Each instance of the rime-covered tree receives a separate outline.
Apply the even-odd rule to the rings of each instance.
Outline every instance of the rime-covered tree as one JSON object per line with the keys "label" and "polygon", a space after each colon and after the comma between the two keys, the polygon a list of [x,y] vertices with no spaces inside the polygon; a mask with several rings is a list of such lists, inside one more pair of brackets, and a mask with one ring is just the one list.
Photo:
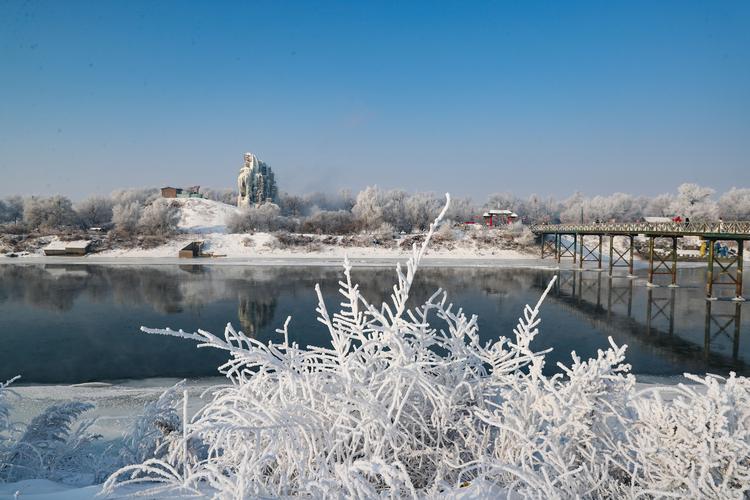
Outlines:
{"label": "rime-covered tree", "polygon": [[351,234],[357,231],[357,222],[351,212],[342,210],[336,211],[319,211],[303,219],[300,225],[300,231],[304,233],[333,234],[340,235]]}
{"label": "rime-covered tree", "polygon": [[111,222],[113,214],[113,204],[110,198],[94,196],[86,199],[76,205],[75,209],[82,225],[87,228],[104,224]]}
{"label": "rime-covered tree", "polygon": [[408,219],[412,229],[417,229],[423,231],[427,229],[435,214],[439,210],[441,202],[434,193],[415,193],[408,198],[405,205]]}
{"label": "rime-covered tree", "polygon": [[718,203],[719,207],[719,215],[726,220],[750,220],[750,188],[738,188],[734,187],[721,196]]}
{"label": "rime-covered tree", "polygon": [[136,201],[132,201],[134,202],[122,203],[114,205],[113,210],[112,221],[115,225],[116,230],[122,233],[129,234],[136,231],[142,212],[141,205]]}
{"label": "rime-covered tree", "polygon": [[121,189],[113,191],[110,196],[113,205],[135,203],[142,207],[154,200],[159,198],[160,194],[158,190],[154,188],[131,188],[127,189]]}
{"label": "rime-covered tree", "polygon": [[279,205],[282,216],[301,217],[306,213],[307,204],[303,197],[286,193],[282,193],[279,198]]}
{"label": "rime-covered tree", "polygon": [[395,189],[380,193],[383,221],[391,225],[396,230],[409,232],[413,228],[407,212],[407,201],[410,195],[404,190]]}
{"label": "rime-covered tree", "polygon": [[175,232],[180,218],[180,209],[168,199],[157,199],[142,210],[138,222],[138,230],[147,234],[167,235]]}
{"label": "rime-covered tree", "polygon": [[227,226],[231,233],[244,233],[258,231],[275,231],[284,229],[288,229],[289,221],[280,215],[281,213],[279,206],[273,203],[266,202],[258,206],[252,206],[246,207],[230,216],[227,221]]}
{"label": "rime-covered tree", "polygon": [[690,218],[691,221],[698,221],[705,220],[709,221],[718,219],[718,205],[712,198],[715,192],[713,188],[703,187],[693,183],[684,183],[678,187],[678,193],[671,206],[673,214],[686,218]]}
{"label": "rime-covered tree", "polygon": [[19,196],[12,196],[0,201],[0,223],[15,222],[20,222],[23,218],[23,205],[24,207],[23,199]]}
{"label": "rime-covered tree", "polygon": [[578,223],[584,217],[585,199],[582,193],[576,192],[570,197],[563,201],[560,214],[560,220],[564,223]]}
{"label": "rime-covered tree", "polygon": [[665,217],[670,217],[672,214],[672,207],[674,203],[674,196],[665,192],[652,198],[647,203],[643,214],[644,216]]}
{"label": "rime-covered tree", "polygon": [[201,194],[206,198],[212,200],[221,202],[226,204],[235,205],[238,195],[237,191],[229,188],[221,189],[205,188],[201,188]]}
{"label": "rime-covered tree", "polygon": [[57,195],[49,197],[33,197],[27,198],[24,202],[24,223],[31,228],[59,228],[67,226],[72,226],[77,224],[77,215],[73,208],[72,203],[67,197]]}
{"label": "rime-covered tree", "polygon": [[352,213],[360,222],[363,228],[369,230],[377,229],[383,222],[383,209],[381,203],[381,199],[377,186],[369,186],[359,193],[356,198],[356,202],[352,209]]}

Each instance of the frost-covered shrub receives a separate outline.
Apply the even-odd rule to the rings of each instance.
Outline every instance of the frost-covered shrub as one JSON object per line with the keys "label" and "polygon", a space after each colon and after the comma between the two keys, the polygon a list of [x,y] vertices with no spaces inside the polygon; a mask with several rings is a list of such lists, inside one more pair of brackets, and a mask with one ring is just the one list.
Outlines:
{"label": "frost-covered shrub", "polygon": [[230,215],[227,220],[227,226],[230,232],[235,233],[248,233],[258,231],[266,232],[270,231],[291,230],[294,224],[291,219],[281,216],[280,208],[275,203],[264,203],[258,206],[247,207],[237,212]]}
{"label": "frost-covered shrub", "polygon": [[358,229],[358,224],[351,212],[340,210],[336,211],[319,211],[303,219],[300,225],[300,232],[305,233],[332,234],[341,235],[355,233]]}
{"label": "frost-covered shrub", "polygon": [[155,401],[147,404],[124,439],[119,454],[119,462],[124,465],[138,463],[153,458],[160,458],[166,454],[170,445],[176,436],[182,434],[182,420],[178,410],[180,403],[183,398],[184,380],[167,390]]}
{"label": "frost-covered shrub", "polygon": [[[73,401],[50,406],[37,416],[26,426],[17,425],[9,426],[5,433],[0,432],[0,481],[12,482],[21,480],[42,478],[60,481],[83,482],[89,484],[95,481],[99,464],[99,455],[93,448],[93,443],[101,437],[88,431],[94,420],[81,420],[81,416],[94,406],[89,404]],[[0,415],[3,415],[3,394],[7,389],[6,384],[0,388]],[[4,417],[7,426],[7,408]]]}
{"label": "frost-covered shrub", "polygon": [[180,218],[180,212],[179,207],[166,199],[158,199],[143,209],[138,220],[137,229],[144,234],[167,235],[175,232]]}
{"label": "frost-covered shrub", "polygon": [[[17,395],[7,387],[20,377],[17,376],[5,382],[0,382],[0,455],[2,455],[4,449],[6,449],[10,438],[10,434],[13,430],[13,426],[9,419],[10,405],[10,399]],[[0,467],[3,465],[0,461]]]}
{"label": "frost-covered shrub", "polygon": [[[586,361],[572,353],[572,362],[552,377],[543,373],[546,351],[534,352],[530,346],[539,333],[539,310],[552,282],[534,307],[526,306],[512,335],[483,344],[479,341],[477,318],[450,303],[446,293],[439,290],[418,307],[407,308],[412,282],[435,229],[444,214],[445,208],[419,246],[414,245],[405,269],[397,266],[397,281],[389,300],[379,305],[368,302],[351,279],[351,266],[346,260],[340,290],[343,299],[340,312],[330,313],[317,286],[317,314],[330,336],[330,346],[301,346],[289,340],[289,318],[278,332],[281,339],[264,344],[227,324],[223,338],[199,329],[196,333],[142,328],[146,333],[171,335],[229,352],[230,358],[220,369],[231,383],[214,390],[211,401],[176,433],[162,454],[116,471],[104,484],[104,494],[123,493],[122,487],[141,484],[140,495],[200,494],[222,498],[293,497],[331,498],[410,497],[428,498],[457,495],[463,485],[486,497],[504,497],[509,493],[532,498],[742,498],[750,489],[750,383],[743,377],[693,379],[705,387],[705,391],[683,386],[639,392],[624,360],[625,346],[612,345]],[[677,391],[674,400],[661,396],[671,390]]]}
{"label": "frost-covered shrub", "polygon": [[237,201],[238,196],[238,192],[235,190],[226,188],[224,189],[202,188],[201,193],[205,198],[216,201],[231,205],[235,205]]}
{"label": "frost-covered shrub", "polygon": [[135,203],[140,206],[144,206],[160,197],[159,190],[154,188],[131,188],[129,189],[121,189],[113,191],[110,196],[113,205],[127,205],[133,203]]}

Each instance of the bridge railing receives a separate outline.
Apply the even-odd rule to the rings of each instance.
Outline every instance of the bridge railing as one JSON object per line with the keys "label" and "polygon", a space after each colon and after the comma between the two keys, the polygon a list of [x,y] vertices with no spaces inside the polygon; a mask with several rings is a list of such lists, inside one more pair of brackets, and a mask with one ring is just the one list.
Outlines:
{"label": "bridge railing", "polygon": [[745,236],[750,236],[750,221],[726,221],[724,222],[657,222],[613,223],[567,224],[532,225],[530,229],[535,233],[593,233],[598,234],[605,233],[629,233],[633,234],[648,233],[683,234],[687,235],[706,234],[716,234],[721,233],[730,235],[734,234]]}

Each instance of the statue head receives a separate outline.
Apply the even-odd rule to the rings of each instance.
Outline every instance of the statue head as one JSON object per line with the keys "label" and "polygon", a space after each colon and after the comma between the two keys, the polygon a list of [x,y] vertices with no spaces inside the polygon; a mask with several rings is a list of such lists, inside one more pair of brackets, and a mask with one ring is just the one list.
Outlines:
{"label": "statue head", "polygon": [[243,168],[248,169],[252,169],[256,167],[257,167],[259,162],[257,158],[253,153],[248,152],[244,154],[244,163]]}

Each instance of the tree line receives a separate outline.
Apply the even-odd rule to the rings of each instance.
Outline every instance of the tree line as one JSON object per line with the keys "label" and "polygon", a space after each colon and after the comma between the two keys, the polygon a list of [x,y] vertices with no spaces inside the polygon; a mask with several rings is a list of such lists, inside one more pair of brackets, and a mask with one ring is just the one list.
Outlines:
{"label": "tree line", "polygon": [[[679,216],[693,221],[710,220],[750,220],[750,188],[733,188],[719,195],[712,188],[686,183],[679,186],[676,192],[649,197],[618,193],[588,197],[578,192],[563,200],[535,195],[524,198],[510,193],[492,194],[482,205],[469,198],[453,198],[447,218],[456,222],[480,222],[482,213],[492,209],[508,209],[517,213],[521,221],[528,224],[546,222],[636,221],[646,216]],[[442,196],[434,193],[410,193],[399,189],[385,190],[371,185],[354,196],[347,190],[335,194],[315,193],[300,195],[282,193],[276,203],[269,203],[240,210],[227,221],[229,231],[236,232],[284,230],[294,232],[332,234],[349,234],[360,231],[412,232],[425,230],[444,202]],[[29,197],[11,196],[0,201],[0,222],[6,230],[12,225],[16,232],[51,229],[109,227],[124,234],[167,234],[176,230],[179,217],[179,207],[168,199],[161,198],[158,189],[120,189],[107,196],[94,196],[75,203],[65,196]],[[218,190],[208,188],[201,191],[205,198],[235,205],[237,193],[228,189]]]}

